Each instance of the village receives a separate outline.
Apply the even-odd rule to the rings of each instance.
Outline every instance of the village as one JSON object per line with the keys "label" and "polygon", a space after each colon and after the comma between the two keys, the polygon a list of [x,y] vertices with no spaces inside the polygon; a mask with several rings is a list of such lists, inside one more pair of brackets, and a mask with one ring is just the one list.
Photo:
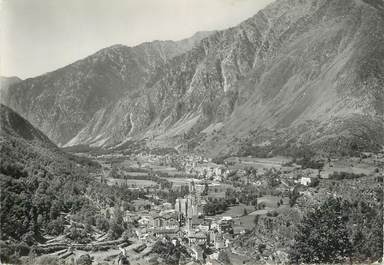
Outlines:
{"label": "village", "polygon": [[[209,159],[198,156],[140,154],[128,157],[118,155],[97,157],[98,161],[102,161],[103,171],[98,177],[102,183],[116,186],[123,185],[130,190],[140,192],[143,196],[128,203],[130,207],[103,204],[99,212],[111,221],[117,213],[122,216],[122,222],[130,229],[129,237],[112,242],[105,242],[107,246],[101,252],[97,250],[92,252],[62,250],[59,256],[66,258],[71,255],[77,259],[86,252],[96,260],[93,264],[101,264],[115,260],[123,253],[131,264],[161,264],[171,262],[169,253],[165,256],[166,249],[184,249],[185,259],[181,258],[179,252],[176,264],[223,264],[223,255],[233,263],[252,264],[255,260],[240,249],[238,239],[249,233],[256,226],[260,215],[273,217],[290,210],[296,203],[296,207],[306,207],[305,202],[300,202],[300,198],[311,198],[317,196],[320,181],[325,183],[342,178],[358,179],[362,177],[370,178],[374,182],[382,182],[382,173],[379,168],[383,167],[384,157],[383,152],[376,154],[365,153],[359,158],[325,160],[320,168],[310,168],[294,163],[290,159],[282,157],[267,158],[237,157],[226,158],[220,165]],[[102,245],[104,233],[98,236],[98,242]],[[267,260],[271,257],[266,254],[258,258]]]}

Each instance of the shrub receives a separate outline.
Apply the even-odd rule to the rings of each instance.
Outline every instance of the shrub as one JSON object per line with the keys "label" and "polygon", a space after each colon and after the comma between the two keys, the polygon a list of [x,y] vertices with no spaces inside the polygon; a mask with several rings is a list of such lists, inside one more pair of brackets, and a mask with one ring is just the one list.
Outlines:
{"label": "shrub", "polygon": [[309,187],[317,187],[318,186],[320,182],[319,178],[312,178],[310,184],[309,182]]}
{"label": "shrub", "polygon": [[85,254],[83,255],[82,255],[78,258],[76,262],[77,264],[78,265],[91,265],[93,261],[93,256],[92,258],[89,254]]}
{"label": "shrub", "polygon": [[109,224],[108,220],[104,217],[102,216],[98,216],[96,219],[96,225],[97,229],[102,230],[100,231],[107,232],[109,229]]}
{"label": "shrub", "polygon": [[112,221],[109,226],[109,230],[108,232],[109,238],[113,240],[117,239],[121,236],[124,231],[123,227],[115,222],[116,221]]}
{"label": "shrub", "polygon": [[64,226],[63,222],[60,218],[55,220],[54,220],[50,222],[47,226],[46,230],[48,234],[56,236],[62,234],[64,230]]}
{"label": "shrub", "polygon": [[266,248],[266,245],[264,244],[259,244],[258,246],[258,250],[260,254],[263,254],[263,252]]}
{"label": "shrub", "polygon": [[91,240],[91,236],[82,228],[77,228],[73,226],[69,230],[69,234],[68,232],[67,237],[74,241],[78,243],[85,244],[90,242]]}
{"label": "shrub", "polygon": [[273,212],[268,212],[266,215],[269,217],[276,217],[280,214],[276,211],[271,211]]}

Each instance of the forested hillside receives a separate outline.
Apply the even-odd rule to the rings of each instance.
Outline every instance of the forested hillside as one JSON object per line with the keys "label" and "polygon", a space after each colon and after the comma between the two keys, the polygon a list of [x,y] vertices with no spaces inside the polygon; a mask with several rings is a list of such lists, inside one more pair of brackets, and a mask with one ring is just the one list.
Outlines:
{"label": "forested hillside", "polygon": [[[92,225],[96,225],[97,214],[100,210],[99,205],[107,204],[111,205],[120,204],[123,200],[130,201],[139,197],[141,192],[130,191],[122,187],[111,187],[97,182],[94,176],[98,169],[99,165],[93,161],[67,154],[60,150],[45,136],[17,114],[2,104],[0,108],[1,126],[0,151],[1,157],[0,166],[1,206],[0,210],[1,230],[0,238],[1,250],[1,261],[16,262],[18,255],[27,255],[32,245],[45,241],[45,235],[58,235],[63,233],[67,214],[75,215],[77,220],[86,223],[88,217],[93,217],[89,221]],[[108,221],[106,229],[108,230]]]}

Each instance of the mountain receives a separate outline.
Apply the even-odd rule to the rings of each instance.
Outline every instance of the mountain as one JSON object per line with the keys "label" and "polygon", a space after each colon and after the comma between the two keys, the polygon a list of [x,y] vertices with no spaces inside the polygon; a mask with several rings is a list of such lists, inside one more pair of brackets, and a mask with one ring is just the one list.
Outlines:
{"label": "mountain", "polygon": [[16,84],[22,81],[23,80],[16,76],[8,77],[0,76],[0,98],[6,98],[8,94],[8,89],[10,85]]}
{"label": "mountain", "polygon": [[[99,167],[98,163],[84,157],[79,157],[65,152],[59,148],[42,132],[10,108],[0,103],[0,142],[1,164],[2,170],[5,163],[12,161],[11,165],[23,166],[27,167],[29,163],[37,165],[41,162],[43,165],[37,166],[42,168],[47,167],[51,164],[69,164],[75,161],[77,167],[88,167],[94,169]],[[32,161],[28,162],[19,157],[20,153],[25,155]],[[44,164],[40,161],[47,160],[51,161]]]}
{"label": "mountain", "polygon": [[27,121],[18,114],[8,107],[0,103],[0,123],[1,125],[0,136],[5,137],[19,138],[27,141],[34,142],[42,146],[55,147],[55,145],[50,141],[48,137],[44,135],[41,131],[35,128]]}
{"label": "mountain", "polygon": [[40,129],[58,145],[63,145],[75,136],[91,119],[97,112],[108,106],[114,105],[120,98],[125,97],[133,100],[139,96],[150,76],[154,73],[155,69],[166,63],[171,58],[189,49],[202,38],[212,33],[209,32],[199,32],[190,38],[176,42],[170,41],[157,41],[146,43],[133,47],[128,47],[121,45],[116,45],[102,50],[84,59],[50,73],[35,78],[31,78],[11,86],[11,91],[2,97],[2,102],[14,109],[35,126]]}
{"label": "mountain", "polygon": [[113,46],[59,70],[13,85],[10,94],[4,101],[39,128],[58,144],[67,146],[81,144],[106,147],[117,145],[129,140],[146,139],[149,146],[173,146],[183,150],[195,150],[212,156],[232,153],[251,154],[264,147],[270,150],[306,144],[327,152],[347,153],[354,151],[378,149],[384,142],[383,118],[384,110],[384,20],[382,0],[277,0],[247,20],[230,29],[195,36],[192,40],[181,42],[158,42],[146,43],[135,47]]}
{"label": "mountain", "polygon": [[1,76],[0,77],[0,85],[1,89],[5,87],[9,87],[10,85],[18,83],[22,81],[23,80],[16,76],[9,77]]}

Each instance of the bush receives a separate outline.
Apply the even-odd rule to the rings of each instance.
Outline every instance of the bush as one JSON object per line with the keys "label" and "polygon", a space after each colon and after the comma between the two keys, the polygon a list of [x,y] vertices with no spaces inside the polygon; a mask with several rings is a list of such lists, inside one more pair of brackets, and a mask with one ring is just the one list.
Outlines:
{"label": "bush", "polygon": [[296,187],[291,191],[289,191],[289,203],[290,207],[293,207],[295,204],[297,200],[300,196],[300,195],[297,188]]}
{"label": "bush", "polygon": [[26,243],[22,242],[18,244],[15,247],[17,254],[18,252],[20,256],[25,256],[29,254],[30,250],[29,246]]}
{"label": "bush", "polygon": [[176,246],[175,246],[168,238],[164,241],[159,240],[153,245],[152,252],[157,254],[164,259],[164,264],[175,265],[180,264],[180,261],[179,263],[181,257],[187,257],[189,258],[190,256],[186,248],[177,241]]}
{"label": "bush", "polygon": [[263,253],[266,248],[266,245],[264,244],[259,244],[258,246],[258,250],[260,254],[264,254]]}
{"label": "bush", "polygon": [[54,220],[50,222],[47,226],[46,230],[48,234],[56,236],[62,234],[64,230],[64,226],[63,222],[60,218],[55,220]]}
{"label": "bush", "polygon": [[110,227],[108,233],[110,239],[114,240],[120,238],[120,237],[124,231],[123,227],[115,222],[116,221],[112,221],[109,226]]}
{"label": "bush", "polygon": [[317,187],[320,183],[320,182],[319,178],[312,178],[310,184],[309,182],[309,187]]}
{"label": "bush", "polygon": [[276,217],[280,214],[278,212],[274,211],[270,212],[269,211],[266,215],[269,217]]}
{"label": "bush", "polygon": [[16,246],[7,244],[3,241],[0,241],[0,261],[6,263],[15,264],[19,263],[18,257],[14,256],[15,251],[15,247]]}
{"label": "bush", "polygon": [[92,258],[89,254],[85,254],[83,255],[82,255],[78,258],[76,262],[77,264],[78,265],[91,265],[93,261],[93,256]]}
{"label": "bush", "polygon": [[107,232],[109,229],[109,224],[108,220],[104,217],[102,216],[98,216],[96,219],[96,225],[97,229],[102,230],[100,231]]}
{"label": "bush", "polygon": [[302,160],[298,160],[297,159],[296,164],[301,165],[303,169],[309,168],[314,169],[322,169],[324,165],[324,163],[323,162],[315,161],[308,157],[304,157]]}
{"label": "bush", "polygon": [[224,200],[225,201],[217,201],[209,202],[203,207],[203,211],[205,215],[213,215],[224,212],[228,207],[228,203]]}
{"label": "bush", "polygon": [[257,206],[259,210],[265,209],[266,205],[264,202],[261,202],[260,204],[259,202]]}
{"label": "bush", "polygon": [[27,245],[31,246],[35,244],[36,242],[35,233],[32,231],[30,231],[28,232],[22,236],[21,240],[27,244]]}
{"label": "bush", "polygon": [[82,228],[77,228],[74,226],[69,229],[69,234],[68,232],[67,237],[76,242],[82,244],[86,244],[90,242],[91,240],[91,236]]}

